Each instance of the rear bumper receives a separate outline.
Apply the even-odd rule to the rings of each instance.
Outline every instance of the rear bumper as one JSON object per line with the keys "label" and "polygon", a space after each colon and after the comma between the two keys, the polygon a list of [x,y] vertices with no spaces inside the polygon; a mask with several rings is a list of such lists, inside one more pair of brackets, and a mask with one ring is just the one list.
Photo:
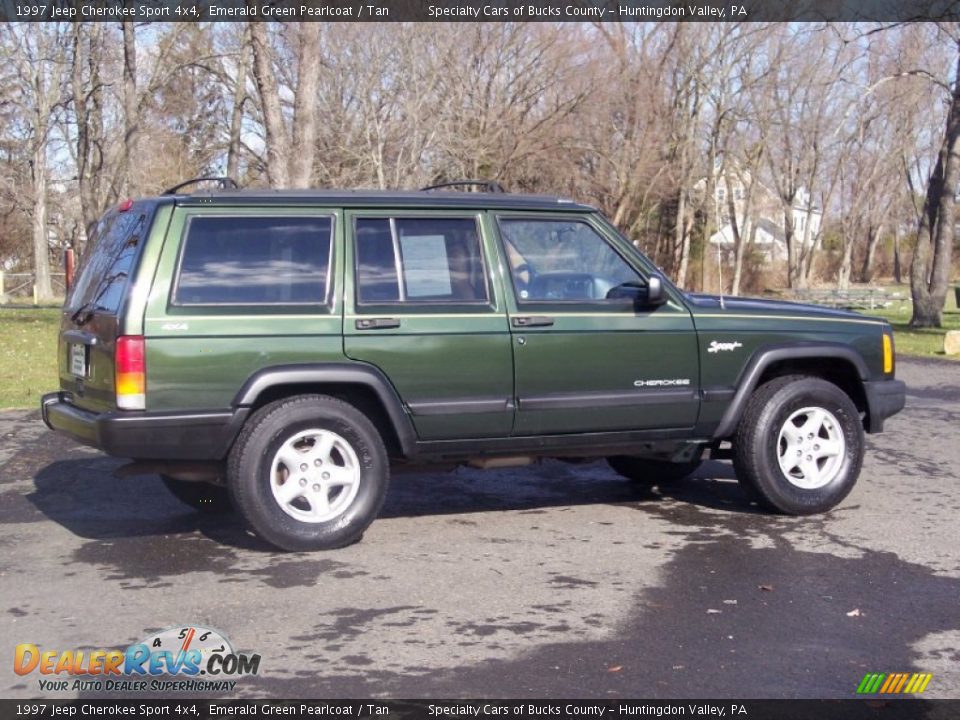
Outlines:
{"label": "rear bumper", "polygon": [[44,395],[41,401],[42,420],[50,429],[62,432],[84,444],[92,446],[117,457],[136,459],[220,460],[225,458],[250,409],[242,408],[232,411],[217,411],[194,413],[167,413],[124,411],[96,413],[81,409],[73,405],[60,392]]}
{"label": "rear bumper", "polygon": [[875,382],[865,382],[863,385],[868,407],[868,416],[867,431],[871,433],[882,432],[885,419],[897,413],[904,408],[906,397],[906,386],[903,381],[895,380],[888,380]]}

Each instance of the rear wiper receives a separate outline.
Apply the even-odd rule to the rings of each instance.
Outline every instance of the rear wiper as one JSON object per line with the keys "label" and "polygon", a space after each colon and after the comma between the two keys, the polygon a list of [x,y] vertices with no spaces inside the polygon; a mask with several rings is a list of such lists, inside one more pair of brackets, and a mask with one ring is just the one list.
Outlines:
{"label": "rear wiper", "polygon": [[82,305],[71,315],[71,319],[76,325],[81,326],[87,323],[93,316],[95,312],[99,311],[110,310],[94,301],[88,301]]}
{"label": "rear wiper", "polygon": [[71,315],[71,319],[76,325],[81,326],[89,322],[95,312],[104,310],[108,311],[111,309],[97,303],[105,293],[112,283],[119,279],[126,277],[128,273],[124,271],[120,271],[106,277],[102,280],[96,296],[91,300],[84,303]]}

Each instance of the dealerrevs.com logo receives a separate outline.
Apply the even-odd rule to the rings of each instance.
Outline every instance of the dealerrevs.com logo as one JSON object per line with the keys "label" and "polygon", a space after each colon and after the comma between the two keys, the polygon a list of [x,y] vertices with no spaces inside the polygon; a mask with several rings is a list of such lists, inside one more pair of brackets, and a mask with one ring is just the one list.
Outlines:
{"label": "dealerrevs.com logo", "polygon": [[261,658],[260,654],[244,654],[235,652],[226,636],[215,630],[197,626],[183,626],[162,631],[124,649],[48,650],[31,643],[17,644],[14,656],[14,672],[22,677],[37,673],[39,689],[43,691],[101,691],[105,692],[174,691],[192,692],[233,690],[237,682],[234,677],[258,674]]}

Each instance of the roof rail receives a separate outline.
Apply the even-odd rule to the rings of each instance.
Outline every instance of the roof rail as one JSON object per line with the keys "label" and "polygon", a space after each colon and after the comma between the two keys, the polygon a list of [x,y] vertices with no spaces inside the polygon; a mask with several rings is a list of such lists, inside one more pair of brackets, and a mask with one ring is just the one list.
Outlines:
{"label": "roof rail", "polygon": [[506,190],[498,182],[492,181],[468,180],[457,180],[433,185],[421,188],[420,191],[429,191],[451,187],[466,186],[476,186],[484,188],[487,192],[494,193],[506,193]]}
{"label": "roof rail", "polygon": [[170,195],[174,194],[180,190],[191,185],[203,182],[214,181],[219,183],[220,189],[230,189],[239,190],[240,188],[237,182],[231,178],[224,176],[204,176],[194,178],[164,190],[161,195]]}

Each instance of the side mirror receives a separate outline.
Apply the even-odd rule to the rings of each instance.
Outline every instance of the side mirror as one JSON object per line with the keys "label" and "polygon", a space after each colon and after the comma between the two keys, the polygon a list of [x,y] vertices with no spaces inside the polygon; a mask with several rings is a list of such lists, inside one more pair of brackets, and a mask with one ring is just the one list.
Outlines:
{"label": "side mirror", "polygon": [[647,284],[637,281],[630,281],[614,287],[607,292],[606,299],[614,299],[629,300],[638,308],[664,305],[668,299],[663,289],[662,276],[653,273],[648,279]]}
{"label": "side mirror", "polygon": [[662,279],[658,274],[653,274],[648,278],[647,297],[647,305],[652,306],[657,306],[665,304],[667,300],[666,294],[664,293]]}

